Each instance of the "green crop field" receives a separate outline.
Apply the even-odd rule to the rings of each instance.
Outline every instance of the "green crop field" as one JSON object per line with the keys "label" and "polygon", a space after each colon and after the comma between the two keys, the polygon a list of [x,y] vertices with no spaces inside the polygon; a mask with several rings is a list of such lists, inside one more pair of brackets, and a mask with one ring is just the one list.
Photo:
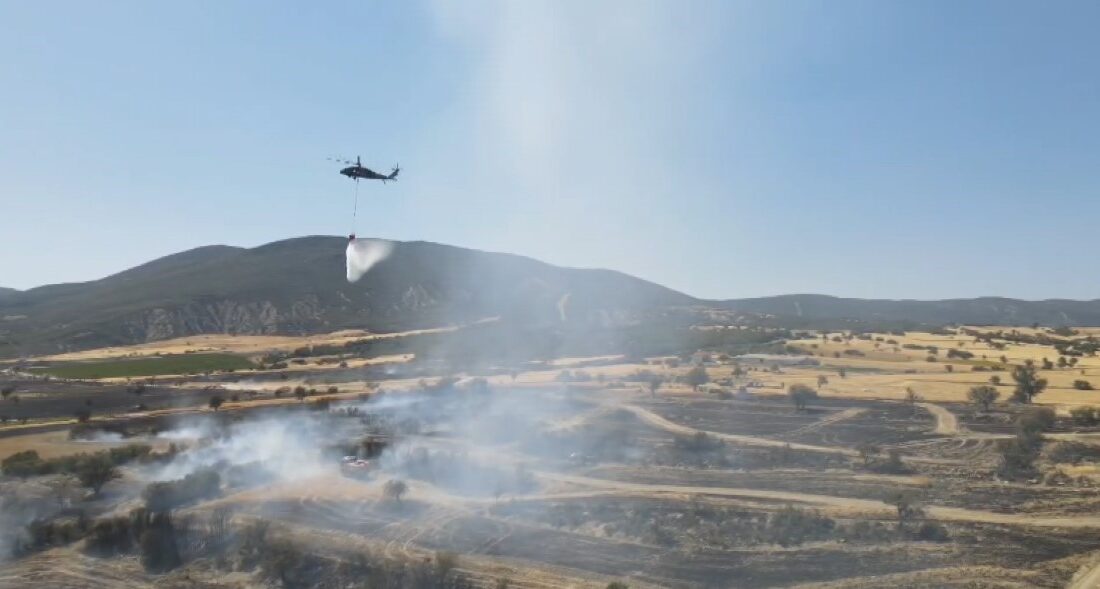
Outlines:
{"label": "green crop field", "polygon": [[221,353],[204,353],[200,354],[180,354],[130,359],[116,359],[87,361],[55,362],[48,365],[32,367],[30,371],[62,378],[94,378],[131,377],[183,374],[195,374],[213,371],[247,369],[255,367],[247,358],[238,355]]}

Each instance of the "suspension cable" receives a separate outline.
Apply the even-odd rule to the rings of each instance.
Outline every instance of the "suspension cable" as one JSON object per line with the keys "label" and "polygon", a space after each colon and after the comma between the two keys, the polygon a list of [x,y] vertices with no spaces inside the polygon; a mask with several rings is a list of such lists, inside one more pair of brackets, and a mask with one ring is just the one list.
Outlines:
{"label": "suspension cable", "polygon": [[353,218],[351,235],[356,235],[357,231],[357,209],[359,186],[359,180],[355,179],[354,199],[353,204]]}

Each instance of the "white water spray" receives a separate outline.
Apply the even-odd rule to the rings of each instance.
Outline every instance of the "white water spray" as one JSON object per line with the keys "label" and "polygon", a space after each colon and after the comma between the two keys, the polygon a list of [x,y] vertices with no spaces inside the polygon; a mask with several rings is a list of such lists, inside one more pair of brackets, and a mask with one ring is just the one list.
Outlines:
{"label": "white water spray", "polygon": [[349,241],[346,251],[346,276],[349,283],[356,282],[375,265],[388,257],[392,250],[392,243],[384,240],[370,239],[354,239]]}

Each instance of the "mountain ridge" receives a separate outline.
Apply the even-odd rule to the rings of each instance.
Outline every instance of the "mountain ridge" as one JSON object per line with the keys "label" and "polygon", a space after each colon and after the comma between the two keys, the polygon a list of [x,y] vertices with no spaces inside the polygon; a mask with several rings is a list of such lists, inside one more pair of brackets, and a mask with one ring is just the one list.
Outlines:
{"label": "mountain ridge", "polygon": [[559,267],[521,255],[483,251],[423,241],[395,242],[393,253],[358,282],[350,285],[344,278],[345,237],[305,236],[276,241],[251,248],[221,245],[205,246],[171,254],[97,280],[39,286],[28,290],[0,289],[0,357],[135,343],[203,333],[269,334],[305,334],[349,328],[390,331],[460,323],[496,316],[527,326],[558,328],[562,325],[613,327],[673,314],[722,323],[746,317],[783,318],[787,325],[834,327],[837,321],[907,323],[917,325],[971,324],[1100,326],[1100,300],[1082,301],[1063,299],[1028,301],[998,296],[939,300],[846,298],[815,294],[796,294],[725,300],[704,300],[614,270]]}
{"label": "mountain ridge", "polygon": [[[301,334],[349,328],[364,328],[376,331],[401,330],[477,320],[489,316],[504,316],[533,326],[563,320],[612,324],[644,310],[695,303],[689,296],[612,270],[562,268],[513,254],[492,253],[420,241],[394,243],[394,252],[354,285],[344,280],[344,237],[306,236],[273,242],[253,248],[210,246],[173,254],[97,280],[81,283],[46,285],[0,298],[0,345],[4,355],[126,344],[202,333]],[[567,309],[558,308],[567,293]]]}

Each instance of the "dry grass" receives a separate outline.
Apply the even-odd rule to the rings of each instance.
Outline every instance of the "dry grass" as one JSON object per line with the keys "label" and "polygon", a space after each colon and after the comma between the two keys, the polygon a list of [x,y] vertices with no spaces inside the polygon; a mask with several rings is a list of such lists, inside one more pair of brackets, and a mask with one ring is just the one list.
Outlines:
{"label": "dry grass", "polygon": [[277,351],[291,351],[297,348],[315,345],[340,345],[355,340],[399,337],[418,334],[451,331],[456,329],[452,327],[380,334],[374,334],[361,330],[346,330],[323,334],[307,336],[245,335],[212,334],[198,335],[127,346],[110,347],[41,357],[36,359],[45,360],[64,361],[146,356],[206,352],[220,352],[249,355]]}
{"label": "dry grass", "polygon": [[[41,458],[46,459],[81,453],[90,453],[111,448],[124,446],[134,443],[151,443],[147,440],[91,441],[69,439],[69,430],[56,431],[12,436],[0,438],[0,457],[4,457],[27,450],[36,450]],[[163,442],[162,446],[167,446],[167,442]]]}

